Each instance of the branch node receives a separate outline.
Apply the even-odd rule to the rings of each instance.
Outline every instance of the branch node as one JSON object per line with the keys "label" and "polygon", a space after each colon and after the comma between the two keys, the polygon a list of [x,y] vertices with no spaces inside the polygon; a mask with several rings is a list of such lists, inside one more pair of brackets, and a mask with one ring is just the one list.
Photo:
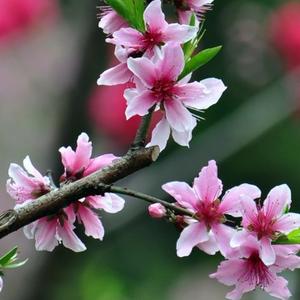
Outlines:
{"label": "branch node", "polygon": [[10,209],[0,214],[0,229],[6,227],[8,227],[16,221],[18,215],[17,214],[15,210]]}

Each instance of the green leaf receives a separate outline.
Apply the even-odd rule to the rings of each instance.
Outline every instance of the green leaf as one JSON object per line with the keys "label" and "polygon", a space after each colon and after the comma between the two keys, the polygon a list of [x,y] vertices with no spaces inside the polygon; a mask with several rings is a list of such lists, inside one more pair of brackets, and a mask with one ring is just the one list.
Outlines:
{"label": "green leaf", "polygon": [[12,263],[5,266],[6,269],[11,269],[20,267],[24,265],[28,260],[27,258],[26,260],[16,263]]}
{"label": "green leaf", "polygon": [[282,235],[278,237],[279,238],[272,243],[275,244],[300,244],[300,228],[299,228],[295,230],[286,235]]}
{"label": "green leaf", "polygon": [[135,14],[134,21],[136,29],[137,29],[143,32],[144,30],[145,32],[145,27],[144,20],[143,16],[145,8],[145,4],[144,0],[132,0],[133,4],[133,6]]}
{"label": "green leaf", "polygon": [[15,261],[15,260],[17,256],[17,252],[18,248],[16,247],[14,247],[14,248],[5,254],[1,257],[0,258],[0,265],[1,267],[5,267],[8,264],[13,261]]}
{"label": "green leaf", "polygon": [[[185,60],[187,61],[193,53],[196,48],[197,48],[198,42],[197,37],[187,42],[183,45],[183,49]],[[190,21],[189,25],[191,26],[195,26],[196,21],[196,17],[194,13],[193,13],[190,19]],[[202,29],[202,24],[201,27],[199,30],[200,33]]]}
{"label": "green leaf", "polygon": [[187,62],[186,63],[184,69],[180,75],[179,79],[185,78],[184,77],[198,69],[200,67],[206,64],[215,57],[220,50],[221,50],[222,46],[216,46],[218,47],[209,48],[204,50],[200,52],[194,56]]}
{"label": "green leaf", "polygon": [[145,6],[144,0],[106,0],[107,4],[108,4],[121,16],[126,20],[127,20],[129,24],[135,28],[140,31],[144,31],[145,27],[143,17]]}

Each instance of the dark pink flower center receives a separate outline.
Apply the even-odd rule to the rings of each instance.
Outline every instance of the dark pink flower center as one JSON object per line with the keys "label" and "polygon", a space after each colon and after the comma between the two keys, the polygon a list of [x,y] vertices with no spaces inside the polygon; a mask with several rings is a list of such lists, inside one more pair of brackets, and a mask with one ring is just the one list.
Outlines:
{"label": "dark pink flower center", "polygon": [[74,172],[71,170],[67,168],[65,174],[63,174],[60,178],[60,182],[67,182],[65,181],[72,182],[78,180],[82,178],[84,174],[85,168],[82,168],[78,171]]}
{"label": "dark pink flower center", "polygon": [[258,252],[254,252],[250,257],[246,259],[246,264],[245,269],[241,276],[239,280],[241,282],[248,282],[257,286],[259,286],[263,288],[271,284],[274,279],[274,275],[269,269],[262,261],[259,256]]}
{"label": "dark pink flower center", "polygon": [[219,200],[216,200],[211,203],[207,203],[201,202],[198,207],[196,215],[201,221],[205,222],[206,226],[210,227],[211,225],[216,223],[220,223],[224,220],[224,216],[223,214],[219,212],[219,208],[220,202]]}
{"label": "dark pink flower center", "polygon": [[31,192],[31,196],[35,199],[40,197],[50,192],[50,188],[46,186],[42,183],[40,183],[38,188],[36,188]]}
{"label": "dark pink flower center", "polygon": [[174,3],[177,9],[185,10],[189,10],[190,8],[186,2],[186,0],[174,0]]}
{"label": "dark pink flower center", "polygon": [[165,100],[171,100],[174,96],[173,89],[175,82],[173,81],[161,79],[155,82],[152,89],[152,92],[154,96],[157,100],[159,102],[161,102]]}
{"label": "dark pink flower center", "polygon": [[251,231],[253,231],[257,233],[259,239],[261,239],[263,237],[267,237],[271,238],[273,237],[275,233],[274,226],[273,226],[275,222],[274,220],[267,217],[262,210],[259,210],[258,213],[257,217],[253,220],[252,219],[252,224],[247,228]]}
{"label": "dark pink flower center", "polygon": [[143,35],[143,45],[144,51],[148,50],[152,50],[156,45],[162,45],[163,41],[161,32],[157,31],[146,31]]}

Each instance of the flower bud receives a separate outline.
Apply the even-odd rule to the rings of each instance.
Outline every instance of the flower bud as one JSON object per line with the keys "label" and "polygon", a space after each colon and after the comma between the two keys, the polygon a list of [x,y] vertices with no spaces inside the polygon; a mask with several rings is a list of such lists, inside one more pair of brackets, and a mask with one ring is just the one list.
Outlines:
{"label": "flower bud", "polygon": [[163,205],[159,203],[154,203],[156,204],[151,204],[148,208],[149,215],[154,218],[161,218],[165,217],[166,213],[166,209]]}

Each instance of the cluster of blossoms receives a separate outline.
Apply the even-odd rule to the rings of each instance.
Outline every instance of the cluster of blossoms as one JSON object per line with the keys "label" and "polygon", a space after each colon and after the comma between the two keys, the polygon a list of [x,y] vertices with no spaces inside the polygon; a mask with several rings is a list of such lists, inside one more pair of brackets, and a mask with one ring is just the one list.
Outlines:
{"label": "cluster of blossoms", "polygon": [[[110,36],[105,40],[115,46],[115,55],[120,63],[116,66],[103,72],[98,79],[98,85],[117,85],[132,82],[135,86],[125,90],[124,95],[127,102],[126,115],[127,120],[136,115],[143,116],[148,115],[150,108],[162,111],[162,117],[152,132],[152,138],[148,146],[158,145],[162,151],[166,146],[169,137],[171,133],[176,143],[187,147],[192,137],[192,132],[197,123],[197,119],[189,110],[204,110],[217,102],[226,88],[221,80],[213,78],[205,79],[199,82],[189,82],[191,74],[181,79],[180,75],[185,67],[186,59],[181,45],[197,38],[199,27],[176,23],[169,24],[165,19],[160,0],[154,0],[148,5],[143,14],[145,31],[141,32],[128,26],[126,22],[122,22],[114,12],[106,7],[105,14],[98,25]],[[190,7],[195,9],[197,1],[190,1]],[[193,12],[187,9],[189,1],[186,1],[184,12]],[[205,7],[207,3],[198,0],[200,7]],[[110,23],[111,19],[115,20]]]}
{"label": "cluster of blossoms", "polygon": [[[289,234],[300,227],[300,214],[290,213],[291,195],[289,187],[284,184],[271,189],[265,200],[261,202],[261,192],[258,187],[250,184],[242,184],[228,190],[221,198],[223,186],[218,174],[216,162],[212,160],[201,171],[191,187],[187,183],[175,181],[164,184],[161,188],[175,199],[175,203],[167,203],[161,200],[148,207],[150,216],[154,218],[166,218],[174,223],[182,230],[176,246],[178,257],[189,256],[195,247],[210,255],[220,252],[225,259],[211,276],[226,285],[236,287],[225,297],[232,300],[238,300],[245,293],[260,287],[274,297],[285,300],[291,295],[287,287],[288,281],[277,274],[286,269],[293,270],[300,267],[299,245],[278,244],[278,239]],[[143,13],[144,31],[135,29],[109,6],[102,7],[99,25],[108,36],[106,41],[115,46],[115,55],[120,64],[103,72],[98,79],[98,84],[111,86],[118,85],[128,86],[124,93],[127,104],[125,114],[127,119],[137,116],[145,116],[159,110],[161,117],[152,132],[152,138],[146,147],[158,145],[161,152],[165,147],[171,134],[175,142],[183,146],[188,146],[198,119],[191,111],[202,111],[217,103],[226,88],[221,80],[213,78],[190,82],[192,72],[184,72],[186,66],[191,60],[192,53],[185,53],[185,47],[189,42],[194,52],[199,41],[200,25],[204,13],[211,8],[213,0],[173,0],[179,19],[179,23],[168,24],[162,9],[161,0],[150,1]],[[100,210],[110,213],[117,213],[124,208],[124,199],[115,194],[106,192],[102,195],[92,195],[79,199],[75,199],[72,203],[49,216],[43,217],[24,227],[26,238],[35,239],[36,250],[52,251],[59,243],[76,252],[84,251],[86,247],[74,232],[76,223],[83,224],[86,235],[102,241],[104,234],[104,228],[96,212]],[[28,155],[23,162],[23,168],[16,164],[11,164],[8,172],[10,178],[7,182],[7,191],[16,202],[16,208],[22,207],[51,191],[94,173],[112,164],[119,158],[110,153],[92,158],[92,144],[86,134],[82,133],[78,138],[76,151],[69,147],[59,149],[64,170],[59,180],[59,187],[55,185],[51,177],[42,175],[32,164]],[[141,195],[126,194],[144,199]],[[0,291],[3,285],[0,272]]]}
{"label": "cluster of blossoms", "polygon": [[[280,235],[289,233],[300,226],[300,214],[288,213],[291,203],[291,193],[289,187],[284,184],[272,189],[263,203],[259,201],[261,193],[258,187],[248,184],[242,184],[227,191],[221,199],[222,189],[222,183],[217,174],[217,167],[215,161],[210,161],[194,180],[193,187],[184,182],[168,182],[161,187],[176,200],[176,206],[187,209],[194,217],[177,215],[175,220],[183,229],[177,242],[177,253],[179,257],[188,256],[194,247],[198,248],[208,254],[213,255],[219,251],[227,259],[218,266],[217,272],[209,276],[215,278],[222,283],[229,286],[235,285],[235,289],[226,295],[227,299],[236,300],[240,299],[242,294],[260,287],[271,295],[280,299],[286,299],[291,295],[287,287],[287,282],[283,277],[276,275],[286,269],[300,268],[300,257],[296,256],[300,246],[290,245],[272,245]],[[149,214],[153,217],[170,217],[165,207],[158,203],[149,206]],[[241,226],[236,229],[233,220],[242,217]]]}
{"label": "cluster of blossoms", "polygon": [[[84,226],[86,235],[97,239],[102,240],[104,236],[104,229],[101,221],[96,213],[96,210],[103,210],[109,213],[116,213],[122,210],[124,206],[124,200],[118,196],[112,193],[106,193],[102,196],[90,196],[85,198],[79,199],[60,211],[53,215],[42,218],[24,227],[24,232],[27,238],[31,239],[35,238],[35,245],[37,250],[43,250],[52,251],[60,242],[66,247],[76,252],[85,251],[86,247],[74,232],[76,220]],[[92,151],[92,144],[86,134],[82,133],[78,138],[77,143],[77,147],[74,152],[71,147],[63,147],[59,149],[64,167],[64,172],[60,179],[60,186],[80,179],[102,169],[118,158],[112,154],[105,154],[91,159]],[[8,171],[10,178],[7,182],[7,190],[11,197],[16,200],[17,207],[24,205],[49,192],[57,187],[52,184],[50,178],[42,175],[32,164],[28,155],[23,162],[24,169],[19,165],[12,163]]]}

